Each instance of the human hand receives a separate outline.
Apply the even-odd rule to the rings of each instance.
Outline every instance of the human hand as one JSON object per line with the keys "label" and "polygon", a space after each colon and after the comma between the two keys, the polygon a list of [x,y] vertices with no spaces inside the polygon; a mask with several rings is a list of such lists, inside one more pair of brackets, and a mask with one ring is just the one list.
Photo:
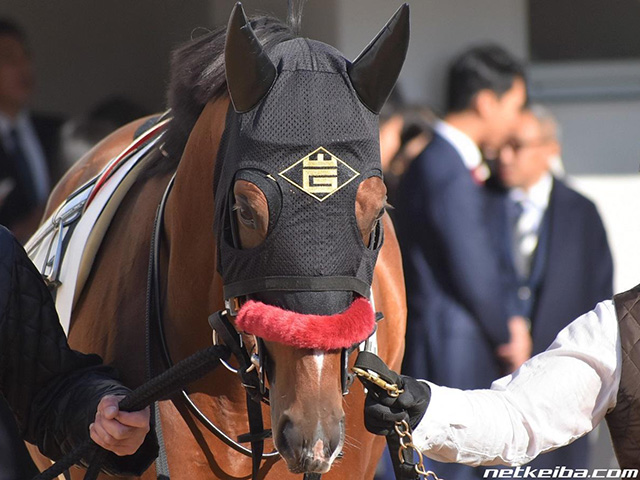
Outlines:
{"label": "human hand", "polygon": [[391,397],[385,394],[380,394],[380,390],[375,387],[369,388],[365,402],[365,426],[369,432],[385,436],[394,431],[396,422],[406,421],[413,429],[417,426],[424,415],[430,401],[431,391],[427,384],[408,376],[400,375],[404,391],[397,397]]}
{"label": "human hand", "polygon": [[496,353],[499,358],[505,363],[507,369],[507,373],[511,373],[518,369],[522,364],[530,358],[532,350],[532,339],[529,330],[529,322],[523,316],[512,316],[508,322],[508,327],[510,334],[510,339],[509,343],[501,345],[497,348]]}
{"label": "human hand", "polygon": [[150,428],[150,411],[148,407],[143,410],[132,412],[120,411],[118,405],[123,396],[105,395],[98,405],[95,420],[90,426],[90,437],[95,443],[119,456],[131,455],[135,453],[142,444]]}

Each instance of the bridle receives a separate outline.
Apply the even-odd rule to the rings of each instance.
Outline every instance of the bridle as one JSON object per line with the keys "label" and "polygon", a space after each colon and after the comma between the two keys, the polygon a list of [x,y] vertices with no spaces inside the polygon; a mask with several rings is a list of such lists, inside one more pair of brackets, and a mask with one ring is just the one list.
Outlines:
{"label": "bridle", "polygon": [[[226,309],[211,314],[208,319],[212,332],[212,345],[226,345],[231,351],[239,366],[235,368],[224,360],[220,360],[223,366],[240,377],[242,385],[245,388],[250,429],[249,433],[241,435],[235,440],[212,422],[193,402],[185,389],[181,390],[180,395],[188,409],[203,426],[229,447],[242,454],[252,458],[252,479],[257,479],[261,461],[280,456],[278,451],[264,452],[264,440],[271,437],[271,429],[264,430],[261,403],[269,404],[269,391],[266,385],[266,371],[267,355],[264,343],[259,337],[254,337],[254,346],[251,351],[247,350],[242,334],[237,331],[230,319],[237,314],[243,302],[243,297],[233,296],[225,302]],[[155,373],[153,358],[158,354],[161,358],[165,369],[171,368],[174,364],[169,351],[163,326],[160,280],[160,242],[163,226],[163,219],[167,201],[175,180],[175,173],[167,185],[157,209],[152,232],[149,268],[147,283],[146,336],[147,376],[152,377]],[[160,451],[156,464],[158,478],[170,479],[158,406],[155,402],[154,407],[154,416]],[[341,386],[343,395],[347,395],[355,377],[349,370],[349,355],[359,348],[359,344],[341,350]],[[375,351],[375,328],[371,335],[364,343],[364,350]],[[305,480],[320,480],[320,474],[304,474]],[[382,313],[376,313],[376,322],[382,318]],[[241,444],[248,442],[252,444],[250,449]],[[330,280],[326,285],[332,285]]]}

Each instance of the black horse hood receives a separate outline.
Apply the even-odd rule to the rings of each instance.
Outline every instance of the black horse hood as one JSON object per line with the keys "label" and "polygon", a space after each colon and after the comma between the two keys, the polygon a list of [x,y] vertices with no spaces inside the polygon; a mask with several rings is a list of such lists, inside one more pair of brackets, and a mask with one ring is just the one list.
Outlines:
{"label": "black horse hood", "polygon": [[[250,97],[258,87],[266,91],[247,112],[237,106],[255,103],[255,98],[238,101],[228,72],[229,90],[234,103],[228,114],[218,160],[219,169],[216,176],[216,212],[218,229],[219,269],[225,284],[225,298],[272,290],[285,291],[350,291],[368,297],[375,264],[382,242],[382,226],[377,225],[368,247],[362,240],[356,219],[356,194],[361,183],[372,176],[381,177],[378,114],[362,101],[351,75],[352,64],[335,48],[314,40],[298,38],[275,45],[268,54],[268,60],[262,55],[257,71],[266,72],[267,81],[251,89]],[[234,237],[233,186],[238,178],[252,182],[264,192],[269,204],[270,222],[267,238],[259,247],[242,250]]]}

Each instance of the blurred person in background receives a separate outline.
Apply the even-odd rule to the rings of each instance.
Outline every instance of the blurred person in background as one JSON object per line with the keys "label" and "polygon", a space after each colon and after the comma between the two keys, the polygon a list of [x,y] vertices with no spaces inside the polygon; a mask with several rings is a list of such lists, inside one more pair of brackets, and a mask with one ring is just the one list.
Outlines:
{"label": "blurred person in background", "polygon": [[[511,135],[526,100],[526,89],[523,66],[500,46],[485,45],[469,49],[456,58],[449,67],[447,113],[443,120],[435,124],[433,138],[422,153],[411,163],[400,182],[396,204],[396,224],[402,252],[407,290],[408,313],[407,340],[403,372],[442,385],[466,389],[489,387],[492,381],[526,360],[530,356],[531,340],[525,318],[509,316],[507,294],[503,286],[498,255],[493,246],[484,215],[484,195],[480,173],[483,147],[498,150]],[[462,480],[481,477],[483,472],[455,465],[440,465],[435,467],[443,478]],[[500,346],[502,355],[496,353]]]}
{"label": "blurred person in background", "polygon": [[60,163],[64,172],[70,168],[100,141],[120,127],[150,114],[146,109],[135,102],[123,96],[114,96],[101,101],[86,114],[67,120],[61,128],[60,143]]}
{"label": "blurred person in background", "polygon": [[29,105],[34,89],[34,76],[32,62],[25,35],[18,25],[7,19],[0,19],[0,224],[7,226],[21,242],[25,242],[37,227],[51,188],[52,181],[57,173],[56,157],[58,150],[60,120],[49,116],[38,115],[29,111]]}
{"label": "blurred person in background", "polygon": [[[427,107],[410,105],[401,107],[387,121],[381,122],[380,132],[381,148],[381,157],[385,184],[387,188],[387,202],[393,207],[396,202],[398,185],[402,176],[410,164],[426,147],[432,138],[433,126],[437,120],[432,110]],[[393,208],[390,213],[394,216]]]}
{"label": "blurred person in background", "polygon": [[[497,248],[501,254],[506,275],[505,284],[515,288],[514,303],[511,313],[529,319],[534,355],[545,350],[560,331],[574,319],[593,308],[599,302],[611,298],[613,293],[613,262],[604,226],[595,206],[591,201],[573,190],[552,174],[552,167],[560,152],[557,123],[550,112],[542,106],[535,105],[523,112],[513,136],[501,150],[496,163],[496,174],[506,190],[493,192],[488,198],[488,222],[494,232]],[[585,436],[568,446],[540,456],[530,465],[534,468],[553,468],[559,464],[572,468],[589,468],[589,442]]]}
{"label": "blurred person in background", "polygon": [[390,163],[396,153],[400,148],[400,134],[404,123],[402,113],[407,106],[407,104],[399,84],[396,84],[389,96],[379,115],[380,135],[381,163],[383,172],[387,170]]}
{"label": "blurred person in background", "polygon": [[[434,121],[436,117],[428,107],[410,106],[387,102],[380,115],[380,135],[381,157],[384,182],[387,189],[387,203],[389,207],[389,213],[395,221],[395,211],[394,206],[396,202],[398,185],[403,174],[410,164],[425,148],[431,139]],[[388,450],[385,450],[375,475],[375,480],[395,480],[393,466]]]}

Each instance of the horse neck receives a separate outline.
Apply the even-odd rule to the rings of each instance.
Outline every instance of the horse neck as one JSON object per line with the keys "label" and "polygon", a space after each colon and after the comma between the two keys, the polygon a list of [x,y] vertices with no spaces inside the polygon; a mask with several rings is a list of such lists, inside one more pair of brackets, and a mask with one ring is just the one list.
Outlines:
{"label": "horse neck", "polygon": [[165,328],[171,345],[172,355],[177,359],[187,356],[196,350],[210,345],[211,331],[207,322],[208,315],[223,308],[221,277],[216,272],[216,243],[213,226],[214,212],[213,183],[215,161],[224,127],[226,114],[229,103],[228,98],[223,98],[206,105],[191,133],[176,173],[174,186],[169,196],[164,219],[166,242],[162,253],[166,266],[165,293]]}

